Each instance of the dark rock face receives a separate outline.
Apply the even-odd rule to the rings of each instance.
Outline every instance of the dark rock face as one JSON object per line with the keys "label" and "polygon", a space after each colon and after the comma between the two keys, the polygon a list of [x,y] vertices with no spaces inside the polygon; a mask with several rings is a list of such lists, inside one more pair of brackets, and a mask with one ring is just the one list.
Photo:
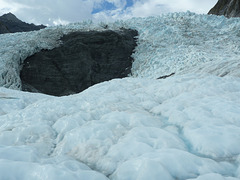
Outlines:
{"label": "dark rock face", "polygon": [[223,15],[227,17],[240,17],[240,0],[219,0],[215,6],[210,10],[208,14]]}
{"label": "dark rock face", "polygon": [[44,28],[47,26],[41,25],[37,26],[33,24],[30,24],[23,22],[20,20],[14,15],[10,13],[6,14],[2,15],[4,16],[0,16],[0,34],[7,33],[24,32],[32,31],[35,30],[39,30]]}
{"label": "dark rock face", "polygon": [[95,84],[115,78],[122,78],[127,76],[131,72],[132,60],[131,55],[133,52],[136,45],[136,41],[135,37],[138,33],[134,30],[128,30],[124,29],[119,31],[113,31],[109,30],[101,32],[94,31],[84,32],[75,32],[65,36],[61,39],[63,43],[61,46],[52,50],[44,50],[26,59],[23,66],[20,76],[22,81],[23,90],[48,94],[58,96],[71,94],[80,92]]}
{"label": "dark rock face", "polygon": [[6,26],[0,22],[0,34],[9,33],[10,33]]}
{"label": "dark rock face", "polygon": [[171,74],[159,77],[156,79],[165,79],[174,75],[175,75],[175,73],[171,73]]}

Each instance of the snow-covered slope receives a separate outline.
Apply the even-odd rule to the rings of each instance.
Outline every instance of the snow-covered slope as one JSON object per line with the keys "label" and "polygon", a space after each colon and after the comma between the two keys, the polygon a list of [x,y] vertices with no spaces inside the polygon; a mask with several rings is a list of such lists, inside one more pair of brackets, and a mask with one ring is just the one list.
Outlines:
{"label": "snow-covered slope", "polygon": [[[1,179],[31,179],[42,180],[51,179],[124,180],[183,180],[187,179],[196,180],[229,180],[240,179],[240,86],[239,39],[240,19],[227,19],[223,17],[199,15],[188,12],[164,15],[160,17],[138,18],[109,24],[109,28],[116,29],[121,27],[138,29],[139,33],[138,46],[134,55],[134,61],[131,78],[117,79],[96,85],[79,94],[62,97],[55,97],[18,91],[5,88],[19,89],[21,85],[19,77],[20,63],[28,56],[44,48],[50,49],[60,44],[58,40],[63,34],[78,30],[89,30],[94,29],[103,30],[103,24],[94,24],[88,22],[48,28],[37,32],[0,35],[0,81],[1,85],[0,90],[0,175]],[[156,80],[157,77],[173,73],[177,74],[166,79]]]}

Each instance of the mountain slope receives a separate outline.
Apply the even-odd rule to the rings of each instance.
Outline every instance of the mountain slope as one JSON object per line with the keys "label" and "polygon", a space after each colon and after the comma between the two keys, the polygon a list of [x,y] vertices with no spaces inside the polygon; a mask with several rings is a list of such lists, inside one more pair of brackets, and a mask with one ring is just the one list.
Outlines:
{"label": "mountain slope", "polygon": [[240,1],[238,0],[219,0],[215,6],[210,10],[208,14],[223,15],[227,17],[240,17]]}
{"label": "mountain slope", "polygon": [[[21,89],[21,82],[19,75],[22,62],[29,56],[43,49],[52,49],[62,43],[58,40],[64,35],[76,31],[98,30],[103,32],[101,25],[88,22],[73,24],[67,26],[51,27],[35,32],[0,35],[0,81],[1,85],[0,92],[0,174],[3,179],[52,179],[129,180],[173,180],[177,179],[182,180],[236,180],[240,178],[240,91],[239,32],[240,22],[238,18],[228,19],[224,17],[201,15],[188,12],[163,15],[159,17],[137,18],[108,24],[109,29],[132,28],[139,32],[137,51],[133,54],[134,60],[132,71],[132,76],[122,79],[116,79],[95,85],[80,93],[71,96],[55,97],[37,93],[30,93],[4,88]],[[155,79],[174,72],[174,76],[163,79]]]}
{"label": "mountain slope", "polygon": [[0,22],[0,34],[9,33],[10,33],[6,26]]}
{"label": "mountain slope", "polygon": [[[0,17],[0,34],[6,33],[25,32],[36,30],[39,30],[44,28],[47,26],[41,25],[39,25],[37,26],[33,24],[30,24],[23,22],[16,17],[16,16],[11,13],[7,13],[9,14],[5,14],[1,16]],[[2,23],[2,27],[1,25]]]}

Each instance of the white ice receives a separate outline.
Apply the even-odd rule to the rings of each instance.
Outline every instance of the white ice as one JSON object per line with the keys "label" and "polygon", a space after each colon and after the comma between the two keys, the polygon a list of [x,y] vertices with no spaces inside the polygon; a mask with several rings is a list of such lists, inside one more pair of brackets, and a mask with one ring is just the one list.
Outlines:
{"label": "white ice", "polygon": [[[59,38],[64,34],[78,30],[104,29],[99,25],[88,22],[66,26],[52,27],[36,32],[0,35],[0,85],[0,150],[0,179],[9,180],[15,179],[48,180],[70,179],[103,180],[109,179],[116,180],[186,180],[235,180],[240,179],[240,103],[239,38],[240,18],[227,19],[223,17],[199,15],[188,12],[164,15],[160,17],[138,18],[109,24],[109,29],[117,29],[121,27],[138,29],[139,33],[138,47],[133,55],[135,60],[132,71],[132,76],[124,79],[116,79],[98,84],[78,94],[61,97],[56,97],[13,90],[21,88],[19,73],[22,61],[28,56],[42,49],[52,49],[60,44]],[[177,74],[166,79],[155,79],[174,72]]]}

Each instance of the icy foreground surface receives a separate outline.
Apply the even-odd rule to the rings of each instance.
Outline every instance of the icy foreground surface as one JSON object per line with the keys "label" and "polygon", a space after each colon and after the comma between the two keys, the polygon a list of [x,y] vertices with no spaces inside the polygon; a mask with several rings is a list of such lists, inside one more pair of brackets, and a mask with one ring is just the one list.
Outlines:
{"label": "icy foreground surface", "polygon": [[0,174],[3,179],[78,179],[114,179],[129,180],[162,179],[166,180],[179,179],[234,179],[240,178],[240,99],[240,79],[232,77],[205,76],[189,74],[170,78],[163,80],[155,80],[132,78],[118,79],[96,85],[79,94],[75,95],[57,98],[44,95],[39,95],[1,88],[0,129]]}
{"label": "icy foreground surface", "polygon": [[[240,85],[239,36],[240,22],[239,18],[229,19],[221,17],[181,13],[143,19],[132,19],[127,21],[117,22],[109,25],[109,29],[117,29],[121,27],[138,29],[139,33],[138,46],[134,55],[135,61],[133,65],[132,77],[121,79],[117,79],[96,85],[79,94],[62,97],[56,97],[13,90],[7,88],[17,89],[21,88],[19,73],[21,62],[28,56],[42,49],[50,49],[60,45],[58,39],[64,34],[78,30],[103,30],[100,25],[90,23],[76,24],[61,27],[53,27],[36,32],[0,35],[0,112],[0,179],[7,180],[64,180],[68,179],[99,180],[206,180],[235,180],[240,179]],[[172,73],[177,73],[172,77],[160,80],[154,78]]]}

